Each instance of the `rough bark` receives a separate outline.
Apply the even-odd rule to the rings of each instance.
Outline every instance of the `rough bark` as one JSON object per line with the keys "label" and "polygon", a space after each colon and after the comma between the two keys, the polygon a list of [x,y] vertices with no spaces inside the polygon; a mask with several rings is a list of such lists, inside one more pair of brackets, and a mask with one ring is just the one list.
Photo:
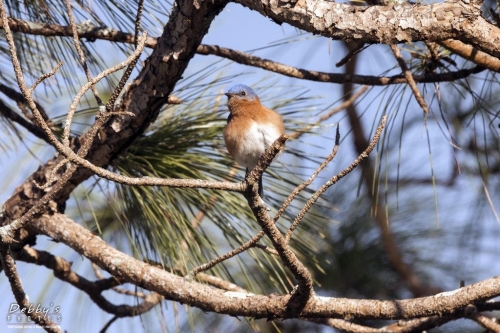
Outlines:
{"label": "rough bark", "polygon": [[299,1],[295,7],[291,8],[278,7],[278,0],[237,0],[235,1],[266,16],[278,23],[287,23],[302,30],[338,40],[374,43],[395,44],[405,42],[428,41],[440,41],[448,39],[455,39],[474,46],[491,55],[499,58],[500,29],[482,18],[479,5],[472,1],[468,2],[462,1],[438,3],[430,5],[411,4],[407,3],[384,6],[356,6],[328,1]]}
{"label": "rough bark", "polygon": [[[129,282],[164,296],[166,299],[176,301],[208,311],[235,316],[245,316],[259,318],[285,318],[298,315],[288,310],[287,305],[291,298],[291,294],[283,295],[257,295],[249,293],[231,292],[215,288],[192,281],[147,264],[131,257],[108,245],[100,238],[62,214],[57,214],[52,217],[42,218],[29,225],[35,232],[47,235],[56,241],[66,244],[111,274],[121,282]],[[500,295],[500,277],[495,277],[453,291],[432,296],[405,300],[393,300],[387,301],[352,299],[314,296],[309,299],[298,316],[308,318],[313,318],[402,319],[449,314],[470,304],[477,303]]]}
{"label": "rough bark", "polygon": [[[180,1],[180,8],[175,6],[154,51],[146,61],[144,66],[139,75],[126,89],[121,100],[115,107],[115,111],[126,111],[134,113],[136,117],[117,117],[110,119],[104,129],[99,133],[87,155],[87,159],[93,164],[99,166],[106,166],[132,143],[156,118],[162,106],[167,103],[168,97],[181,77],[189,62],[216,15],[222,10],[224,3],[220,1],[206,1],[200,2]],[[33,184],[33,180],[42,185],[47,181],[52,170],[63,157],[58,156],[52,159],[43,165],[20,186],[14,192],[4,205],[5,211],[3,222],[19,218],[43,196],[44,192]],[[69,183],[53,202],[48,205],[44,214],[53,214],[64,210],[65,202],[74,188],[92,175],[90,171],[80,168],[73,176]],[[73,146],[76,150],[89,137],[85,134],[73,141]],[[29,236],[22,228],[18,233],[19,239],[24,239]],[[33,242],[35,238],[31,236],[20,244]]]}

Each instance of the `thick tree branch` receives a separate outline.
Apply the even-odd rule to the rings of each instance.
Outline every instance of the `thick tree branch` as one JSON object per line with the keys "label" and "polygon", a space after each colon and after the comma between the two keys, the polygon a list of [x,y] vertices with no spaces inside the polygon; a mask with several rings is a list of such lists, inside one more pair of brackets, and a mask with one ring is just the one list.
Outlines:
{"label": "thick tree branch", "polygon": [[[284,318],[287,313],[286,308],[291,295],[272,295],[268,296],[229,292],[187,280],[156,267],[151,266],[120,252],[107,244],[100,238],[61,214],[45,216],[33,222],[30,226],[35,232],[43,234],[69,246],[95,263],[122,282],[128,282],[163,295],[166,299],[176,301],[208,311],[237,316],[246,316],[258,318]],[[500,277],[495,277],[453,291],[432,296],[414,299],[385,301],[336,298],[313,296],[302,310],[300,317],[323,318],[396,319],[408,319],[426,316],[449,314],[470,304],[478,303],[478,307],[484,301],[500,295]]]}
{"label": "thick tree branch", "polygon": [[364,7],[328,1],[305,1],[292,8],[279,7],[277,0],[270,1],[236,0],[236,2],[278,22],[287,23],[302,30],[338,40],[371,43],[396,44],[405,42],[428,41],[439,41],[449,39],[459,40],[499,59],[500,29],[486,21],[481,15],[480,7],[475,2],[451,1],[426,5],[404,3],[385,6],[370,6]]}
{"label": "thick tree branch", "polygon": [[[286,65],[281,63],[251,55],[247,53],[218,46],[201,44],[197,48],[196,53],[203,55],[214,55],[232,60],[241,64],[260,68],[291,77],[321,82],[341,83],[350,82],[357,84],[372,85],[386,85],[407,83],[406,78],[402,75],[383,77],[367,75],[348,75],[341,73],[331,73],[308,70]],[[437,74],[413,75],[416,83],[442,82],[458,80],[479,72],[486,68],[496,71],[500,70],[500,60],[489,55],[459,41],[448,40],[439,43],[463,57],[481,66],[468,69],[462,69],[457,71]],[[9,18],[9,25],[12,30],[34,35],[71,37],[71,27],[51,24],[43,24],[17,19]],[[79,37],[93,40],[98,39],[131,44],[135,43],[136,39],[133,34],[115,30],[107,27],[90,27],[86,25],[78,25]],[[144,47],[155,48],[158,40],[152,37],[147,37]]]}
{"label": "thick tree branch", "polygon": [[[122,117],[110,119],[105,127],[89,149],[86,160],[94,166],[105,167],[117,156],[131,144],[137,136],[141,135],[151,122],[155,120],[162,106],[168,102],[168,97],[187,66],[201,40],[206,33],[212,21],[224,6],[223,2],[216,0],[197,3],[185,1],[177,2],[162,35],[158,40],[157,46],[149,58],[137,79],[130,85],[126,89],[119,104],[115,106],[114,112],[131,112],[136,116],[125,119]],[[20,217],[34,205],[43,194],[43,190],[36,188],[32,181],[43,184],[46,180],[47,175],[64,157],[57,157],[50,160],[20,186],[5,204],[6,214],[7,219],[14,220]],[[74,188],[94,174],[89,170],[80,168],[71,179],[69,183],[54,200],[55,205],[46,205],[46,207],[63,207],[65,202]],[[79,145],[94,139],[95,133],[89,132],[80,137],[71,148],[75,148]],[[180,4],[181,8],[176,6]]]}

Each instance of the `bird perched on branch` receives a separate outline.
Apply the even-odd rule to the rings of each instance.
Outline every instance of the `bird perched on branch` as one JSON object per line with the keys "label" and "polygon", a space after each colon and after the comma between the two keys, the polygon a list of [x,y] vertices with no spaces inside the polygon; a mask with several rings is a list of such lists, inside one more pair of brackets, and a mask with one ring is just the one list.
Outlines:
{"label": "bird perched on branch", "polygon": [[[236,161],[239,164],[246,167],[246,176],[257,164],[260,157],[270,145],[284,133],[284,126],[282,118],[278,113],[263,106],[255,92],[250,87],[240,84],[232,87],[226,94],[228,98],[228,106],[230,113],[224,133],[224,139],[229,153]],[[262,175],[259,180],[259,195],[263,197]]]}

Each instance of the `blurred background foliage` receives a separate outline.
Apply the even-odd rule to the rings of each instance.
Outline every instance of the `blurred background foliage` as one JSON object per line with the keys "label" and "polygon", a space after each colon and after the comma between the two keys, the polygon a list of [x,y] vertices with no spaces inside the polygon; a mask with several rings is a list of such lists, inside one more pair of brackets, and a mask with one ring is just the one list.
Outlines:
{"label": "blurred background foliage", "polygon": [[[389,114],[388,125],[369,163],[374,173],[374,184],[366,184],[362,168],[357,169],[327,192],[303,221],[291,241],[293,249],[314,275],[316,293],[324,296],[387,299],[413,297],[407,285],[391,264],[375,221],[374,209],[384,209],[393,236],[405,261],[424,283],[445,290],[457,288],[462,280],[467,284],[498,274],[500,189],[499,123],[499,87],[496,73],[484,71],[471,77],[453,82],[418,85],[433,112],[423,115],[406,84],[372,88],[355,103],[355,111],[364,126],[364,135],[369,140],[383,114]],[[311,186],[297,198],[277,224],[285,231],[308,197],[326,180],[350,164],[356,156],[352,130],[344,112],[312,128],[307,127],[343,100],[339,85],[324,84],[321,90],[311,83],[295,79],[287,81],[278,76],[236,65],[227,60],[196,56],[173,94],[183,102],[179,105],[166,105],[154,125],[110,166],[113,171],[132,176],[242,181],[244,173],[227,155],[221,135],[227,116],[225,90],[234,83],[243,82],[254,87],[264,104],[283,115],[288,132],[306,129],[300,139],[288,142],[286,153],[273,163],[263,179],[272,215],[292,190],[312,173],[334,147],[334,129],[339,123],[342,138],[338,155]],[[223,191],[124,186],[95,178],[83,183],[72,195],[66,213],[119,249],[141,259],[160,263],[165,269],[184,275],[194,268],[240,245],[260,230],[242,195]],[[60,60],[66,62],[57,77],[46,81],[37,89],[37,97],[56,127],[64,121],[67,105],[84,80],[70,38],[48,38],[16,33],[16,40],[28,81],[50,70]],[[203,312],[170,302],[164,303],[138,319],[122,319],[113,324],[108,331],[250,331],[274,332],[329,331],[323,326],[294,320],[279,322],[234,318]],[[53,279],[51,274],[40,275],[41,268],[19,263],[31,300],[49,299],[62,305],[65,325],[72,331],[97,331],[110,318],[78,291]],[[254,293],[285,293],[293,288],[294,280],[275,257],[256,247],[211,269],[208,273],[232,282]],[[0,138],[1,167],[6,175],[17,175],[5,181],[5,188],[12,189],[54,153],[52,149],[1,114],[2,134]],[[93,24],[133,32],[137,1],[73,1],[77,22],[88,20]],[[329,66],[340,59],[341,44],[287,29],[287,36],[256,48],[246,47],[256,54],[288,55],[289,64],[308,66],[311,46],[327,43],[337,51],[334,58],[328,53]],[[68,25],[64,4],[51,0],[21,1],[6,1],[11,16],[38,22]],[[474,65],[440,48],[440,65],[427,63],[429,51],[422,42],[402,48],[414,73],[454,71]],[[91,71],[95,74],[130,54],[133,46],[100,41],[83,43]],[[357,57],[357,73],[379,75],[400,74],[385,46],[372,46]],[[142,26],[153,36],[158,36],[169,15],[171,2],[146,1]],[[74,270],[90,279],[94,278],[90,264],[65,247],[40,237],[37,246],[74,261]],[[73,135],[80,135],[93,121],[96,109],[90,97],[81,103],[73,128]],[[3,85],[17,90],[4,38],[0,38],[0,80]],[[459,321],[433,331],[481,331],[476,325]],[[243,15],[244,9],[231,5],[212,29],[218,31],[229,15]],[[138,300],[109,291],[105,295],[116,304],[136,304]],[[113,75],[97,87],[104,99],[118,80]],[[25,118],[18,104],[0,90],[0,99],[10,108]],[[75,303],[92,317],[92,322],[72,310]],[[1,276],[2,293],[7,293],[5,277]],[[6,309],[11,300],[0,301],[0,309]],[[11,190],[0,194],[5,201]],[[260,244],[271,245],[264,237]],[[19,163],[27,167],[19,171]]]}

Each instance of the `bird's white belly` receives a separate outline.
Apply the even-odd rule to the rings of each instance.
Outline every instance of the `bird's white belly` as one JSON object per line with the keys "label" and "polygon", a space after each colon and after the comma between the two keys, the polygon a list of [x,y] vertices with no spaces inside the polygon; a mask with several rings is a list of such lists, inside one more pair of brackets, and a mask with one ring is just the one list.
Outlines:
{"label": "bird's white belly", "polygon": [[241,165],[252,169],[257,165],[259,158],[272,143],[280,137],[280,132],[271,124],[258,124],[254,122],[248,131],[243,135],[236,153],[235,160]]}

